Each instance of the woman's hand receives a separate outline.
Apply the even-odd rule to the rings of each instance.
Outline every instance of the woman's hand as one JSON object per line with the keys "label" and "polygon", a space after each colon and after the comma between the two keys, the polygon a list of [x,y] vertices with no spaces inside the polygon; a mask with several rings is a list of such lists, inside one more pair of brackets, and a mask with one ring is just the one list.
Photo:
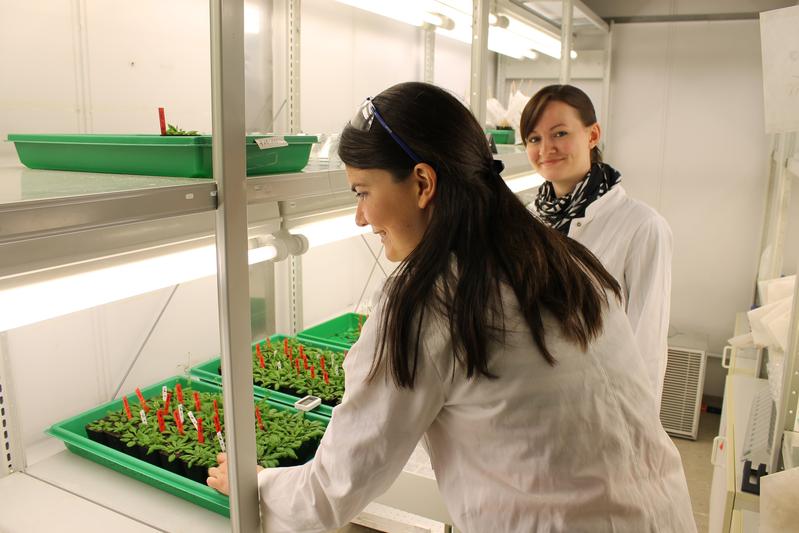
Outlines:
{"label": "woman's hand", "polygon": [[[228,466],[226,453],[219,453],[217,456],[218,466],[209,468],[208,471],[208,477],[206,481],[207,485],[223,494],[228,495],[229,491]],[[257,464],[257,472],[263,471],[263,467]]]}

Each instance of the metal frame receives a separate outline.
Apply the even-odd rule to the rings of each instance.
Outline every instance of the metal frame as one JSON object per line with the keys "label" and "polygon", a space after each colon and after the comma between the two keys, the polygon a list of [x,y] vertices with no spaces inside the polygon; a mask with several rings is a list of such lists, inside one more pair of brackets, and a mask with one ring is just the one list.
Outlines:
{"label": "metal frame", "polygon": [[604,130],[602,135],[603,143],[602,152],[608,151],[608,141],[610,138],[610,83],[612,71],[613,35],[614,23],[611,23],[606,36],[605,53],[605,70],[603,80],[603,101],[601,123]]}
{"label": "metal frame", "polygon": [[485,123],[486,109],[487,74],[488,52],[487,46],[489,21],[489,0],[473,0],[472,23],[471,64],[470,93],[470,108],[482,127]]}
{"label": "metal frame", "polygon": [[245,151],[244,74],[243,0],[211,0],[211,64],[212,86],[213,167],[219,190],[217,214],[217,248],[219,307],[223,387],[223,396],[226,413],[226,437],[228,453],[231,527],[235,533],[256,533],[260,528],[259,500],[255,467],[256,459],[254,417],[251,389],[252,385],[252,370],[249,358],[233,357],[250,351],[250,320],[247,253],[247,199]]}
{"label": "metal frame", "polygon": [[187,185],[93,194],[75,197],[28,200],[0,205],[0,244],[20,240],[152,220],[214,210],[216,206],[216,186],[210,182]]}
{"label": "metal frame", "polygon": [[289,304],[289,329],[291,335],[295,335],[304,328],[303,312],[302,271],[302,256],[290,256],[289,261],[288,286]]}
{"label": "metal frame", "polygon": [[423,27],[424,43],[424,70],[423,81],[427,83],[434,83],[435,50],[436,37],[434,25],[427,24]]}
{"label": "metal frame", "polygon": [[[777,403],[777,416],[776,427],[779,432],[779,438],[775,435],[771,461],[772,470],[775,470],[782,452],[782,441],[785,437],[782,432],[794,432],[799,406],[799,282],[794,290],[789,337],[789,346],[784,358],[782,390]],[[778,226],[779,252],[780,262],[775,264],[782,264],[782,246],[785,236],[785,221],[789,207],[790,194],[790,180],[794,177],[799,177],[793,157],[797,148],[797,132],[780,135],[774,163],[777,167],[779,183],[787,182],[787,198],[780,197],[780,217],[777,222],[782,222],[782,226]]]}
{"label": "metal frame", "polygon": [[288,45],[288,105],[289,127],[288,129],[290,133],[297,133],[301,131],[300,112],[300,19],[301,10],[300,0],[287,0],[287,23]]}
{"label": "metal frame", "polygon": [[0,332],[0,478],[17,471],[23,471],[26,465],[25,450],[21,438],[22,432],[18,422],[14,400],[14,394],[8,357],[7,332]]}
{"label": "metal frame", "polygon": [[570,53],[572,48],[573,6],[572,0],[562,0],[561,38],[561,57],[560,84],[569,84],[571,75],[571,60]]}
{"label": "metal frame", "polygon": [[777,134],[772,138],[773,148],[769,158],[769,180],[761,252],[761,256],[770,247],[770,256],[758,273],[757,280],[772,279],[780,276],[782,269],[784,244],[790,207],[791,187],[792,178],[788,169],[788,161],[795,148],[795,134]]}

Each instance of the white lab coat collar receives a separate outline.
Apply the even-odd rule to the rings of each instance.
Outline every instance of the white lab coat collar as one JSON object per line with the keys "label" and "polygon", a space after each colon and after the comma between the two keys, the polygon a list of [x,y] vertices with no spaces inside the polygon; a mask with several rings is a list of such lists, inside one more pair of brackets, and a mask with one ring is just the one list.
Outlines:
{"label": "white lab coat collar", "polygon": [[593,219],[596,215],[604,209],[612,209],[621,205],[626,197],[626,193],[623,187],[619,184],[610,189],[607,193],[597,199],[586,208],[585,214],[582,218],[573,220],[580,220],[584,223],[586,223]]}

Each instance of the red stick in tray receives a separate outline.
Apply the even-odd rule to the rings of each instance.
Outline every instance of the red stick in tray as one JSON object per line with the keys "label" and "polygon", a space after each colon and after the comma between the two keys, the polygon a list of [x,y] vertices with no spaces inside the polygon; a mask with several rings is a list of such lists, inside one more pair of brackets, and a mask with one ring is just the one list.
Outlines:
{"label": "red stick in tray", "polygon": [[170,404],[171,404],[172,392],[168,392],[167,395],[165,402],[164,409],[167,412],[169,412]]}
{"label": "red stick in tray", "polygon": [[294,359],[296,370],[296,372],[299,376],[300,372],[300,361],[299,357],[295,359]]}
{"label": "red stick in tray", "polygon": [[259,359],[259,364],[261,368],[265,368],[265,363],[260,344],[256,344],[256,352]]}
{"label": "red stick in tray", "polygon": [[180,383],[177,383],[175,388],[176,390],[177,399],[178,403],[183,403],[183,394],[182,387]]}
{"label": "red stick in tray", "polygon": [[272,350],[272,346],[271,339],[267,338],[267,346],[269,350]]}
{"label": "red stick in tray", "polygon": [[162,434],[165,430],[165,427],[164,416],[163,412],[160,408],[157,412],[157,417],[159,430]]}
{"label": "red stick in tray", "polygon": [[219,413],[216,399],[214,399],[213,402],[213,407],[215,416],[218,420],[219,416]]}
{"label": "red stick in tray", "polygon": [[283,344],[284,350],[284,354],[289,355],[289,349],[288,342],[288,338],[284,338]]}
{"label": "red stick in tray", "polygon": [[173,411],[173,417],[174,419],[180,435],[184,435],[183,423],[181,422],[179,414],[177,409]]}
{"label": "red stick in tray", "polygon": [[202,418],[197,418],[197,438],[199,443],[202,444],[204,443],[204,439],[203,428],[202,424],[203,420]]}
{"label": "red stick in tray", "polygon": [[158,109],[160,126],[160,131],[162,136],[166,135],[166,129],[165,112],[163,107],[159,107]]}
{"label": "red stick in tray", "polygon": [[196,411],[201,411],[200,397],[198,392],[194,390],[193,395],[194,401],[195,403]]}
{"label": "red stick in tray", "polygon": [[302,354],[304,369],[307,370],[308,370],[309,366],[308,365],[308,360],[304,353]]}
{"label": "red stick in tray", "polygon": [[325,371],[323,371],[323,376],[325,383],[329,385],[329,376],[327,372]]}
{"label": "red stick in tray", "polygon": [[127,399],[127,397],[123,397],[123,404],[126,415],[129,421],[130,420],[132,419],[132,414],[129,403]]}
{"label": "red stick in tray", "polygon": [[136,388],[135,391],[141,405],[145,412],[146,413],[150,411],[150,409],[145,400],[139,388]]}
{"label": "red stick in tray", "polygon": [[311,378],[314,379],[316,378],[315,369],[314,365],[312,364],[311,363],[310,368]]}
{"label": "red stick in tray", "polygon": [[322,370],[326,370],[325,358],[322,354],[320,357],[320,362]]}
{"label": "red stick in tray", "polygon": [[265,430],[260,411],[256,405],[255,408],[255,412],[257,420],[258,426],[259,426],[261,430]]}
{"label": "red stick in tray", "polygon": [[217,434],[221,432],[221,424],[218,415],[214,415],[214,423]]}

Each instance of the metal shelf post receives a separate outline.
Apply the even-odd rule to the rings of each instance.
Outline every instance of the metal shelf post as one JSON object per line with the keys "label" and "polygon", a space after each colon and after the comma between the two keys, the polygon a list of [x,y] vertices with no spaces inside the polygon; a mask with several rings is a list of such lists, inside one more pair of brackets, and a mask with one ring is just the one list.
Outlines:
{"label": "metal shelf post", "polygon": [[244,74],[243,0],[211,0],[211,43],[213,167],[218,189],[217,229],[216,233],[220,331],[223,376],[223,396],[226,415],[226,434],[230,488],[230,515],[232,531],[236,533],[255,533],[260,530],[259,500],[257,487],[254,418],[252,394],[252,370],[250,362],[250,321],[247,249],[247,199],[245,149]]}
{"label": "metal shelf post", "polygon": [[489,6],[489,0],[473,0],[471,55],[470,104],[472,112],[482,127],[485,126],[486,106],[488,48]]}

